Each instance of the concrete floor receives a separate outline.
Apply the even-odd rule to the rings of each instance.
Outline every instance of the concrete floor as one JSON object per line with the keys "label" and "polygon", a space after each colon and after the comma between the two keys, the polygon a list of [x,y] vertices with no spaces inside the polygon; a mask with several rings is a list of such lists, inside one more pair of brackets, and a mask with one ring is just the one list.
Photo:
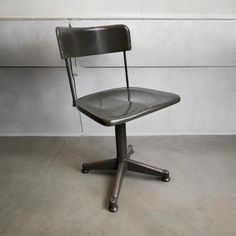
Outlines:
{"label": "concrete floor", "polygon": [[135,153],[131,158],[168,169],[171,173],[171,182],[167,183],[162,182],[151,176],[133,173],[128,173],[124,180],[119,200],[119,211],[114,214],[107,211],[107,206],[114,178],[114,174],[92,173],[84,175],[79,172],[82,162],[93,161],[115,157],[115,145],[114,138],[110,137],[49,138],[32,138],[28,137],[8,138],[0,138],[0,236],[35,236],[39,235],[74,236],[92,235],[101,236],[111,235],[116,236],[126,235],[145,236],[170,236],[174,235],[187,236],[214,236],[232,236],[236,234],[236,136],[168,136],[166,137],[130,137],[128,142],[133,144]]}

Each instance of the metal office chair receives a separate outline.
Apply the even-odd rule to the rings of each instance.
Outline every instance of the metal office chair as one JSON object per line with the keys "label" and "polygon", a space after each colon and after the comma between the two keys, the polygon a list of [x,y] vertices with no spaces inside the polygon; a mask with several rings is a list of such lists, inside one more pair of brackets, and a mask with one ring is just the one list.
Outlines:
{"label": "metal office chair", "polygon": [[[130,121],[156,111],[172,105],[180,101],[180,97],[174,94],[156,90],[134,87],[129,86],[127,65],[126,56],[126,51],[131,50],[130,32],[127,26],[123,25],[108,25],[110,26],[90,27],[85,28],[57,27],[56,30],[61,57],[65,60],[73,102],[73,106],[77,106],[78,110],[99,123],[106,126],[115,126],[115,131],[117,158],[91,163],[84,163],[82,166],[82,173],[87,173],[93,170],[111,170],[116,171],[116,176],[112,194],[109,203],[109,210],[115,213],[118,209],[117,203],[122,181],[126,171],[133,171],[158,176],[163,181],[168,182],[170,179],[168,170],[155,167],[130,159],[130,155],[134,153],[132,145],[127,146],[126,133],[126,122]],[[109,53],[122,52],[124,57],[124,65],[126,81],[126,87],[112,89],[92,94],[79,98],[76,97],[76,89],[72,66],[71,58]]]}

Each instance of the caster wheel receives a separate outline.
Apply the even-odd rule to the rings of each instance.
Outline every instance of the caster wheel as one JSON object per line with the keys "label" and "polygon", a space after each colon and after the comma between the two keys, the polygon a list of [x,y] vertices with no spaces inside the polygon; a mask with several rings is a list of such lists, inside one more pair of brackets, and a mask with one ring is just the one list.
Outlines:
{"label": "caster wheel", "polygon": [[89,170],[84,168],[82,168],[81,171],[84,175],[85,174],[89,173]]}
{"label": "caster wheel", "polygon": [[110,203],[109,206],[109,211],[113,213],[118,211],[118,205],[115,203]]}
{"label": "caster wheel", "polygon": [[169,182],[170,181],[170,177],[169,176],[165,176],[160,179],[164,182]]}

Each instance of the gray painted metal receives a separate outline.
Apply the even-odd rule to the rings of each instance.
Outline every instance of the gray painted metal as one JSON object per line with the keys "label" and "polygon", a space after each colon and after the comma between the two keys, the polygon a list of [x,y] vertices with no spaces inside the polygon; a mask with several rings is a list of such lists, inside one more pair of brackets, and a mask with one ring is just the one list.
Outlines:
{"label": "gray painted metal", "polygon": [[58,42],[62,59],[69,58],[86,56],[104,54],[108,53],[126,51],[131,49],[130,33],[128,27],[124,25],[109,25],[111,26],[87,27],[81,28],[61,27],[57,27],[56,30]]}
{"label": "gray painted metal", "polygon": [[[180,101],[180,97],[178,95],[155,90],[141,88],[129,87],[127,65],[127,63],[125,51],[131,49],[131,43],[129,30],[127,26],[123,25],[111,25],[107,26],[81,28],[61,27],[56,27],[57,38],[61,56],[66,62],[73,103],[81,112],[103,125],[108,126],[115,126],[137,118],[172,105]],[[73,73],[71,63],[67,63],[71,58],[90,55],[94,55],[114,52],[118,52],[120,51],[124,53],[124,58],[126,82],[127,87],[125,88],[112,89],[85,96],[76,100],[76,87],[74,85]]]}
{"label": "gray painted metal", "polygon": [[[73,102],[77,108],[90,118],[106,126],[115,126],[117,156],[116,160],[112,159],[93,163],[84,163],[82,166],[82,173],[86,174],[91,170],[116,170],[116,176],[109,204],[109,210],[115,213],[118,209],[117,203],[123,179],[128,167],[133,171],[160,176],[163,181],[168,182],[170,179],[168,170],[158,168],[139,162],[129,161],[130,156],[133,152],[132,144],[127,147],[126,126],[126,122],[156,111],[174,104],[180,101],[180,97],[178,95],[156,90],[141,88],[129,87],[127,64],[126,55],[126,50],[131,50],[130,36],[128,27],[124,25],[116,25],[112,26],[107,26],[87,28],[74,28],[57,27],[56,31],[62,59],[65,59],[66,63]],[[71,63],[71,58],[76,57],[101,54],[106,53],[117,52],[122,50],[124,57],[126,83],[126,87],[107,90],[85,96],[75,100],[76,90]]]}
{"label": "gray painted metal", "polygon": [[[108,126],[112,126],[128,122],[129,121],[156,111],[172,105],[180,101],[180,97],[178,95],[161,91],[144,88],[130,87],[129,90],[125,87],[123,88],[118,88],[104,91],[96,93],[77,99],[76,104],[78,109],[92,119],[98,122],[103,125]],[[129,92],[130,94],[130,100],[129,97]]]}
{"label": "gray painted metal", "polygon": [[126,124],[124,124],[115,126],[116,141],[117,157],[116,159],[104,160],[99,162],[87,163],[82,164],[82,173],[86,174],[93,170],[116,171],[116,175],[114,183],[112,192],[109,203],[109,208],[108,206],[109,211],[114,212],[118,211],[118,200],[123,180],[126,172],[129,171],[137,172],[156,176],[160,178],[164,182],[169,182],[170,180],[169,171],[165,169],[158,168],[141,162],[135,161],[130,159],[131,155],[134,153],[132,144],[127,146],[126,128]]}

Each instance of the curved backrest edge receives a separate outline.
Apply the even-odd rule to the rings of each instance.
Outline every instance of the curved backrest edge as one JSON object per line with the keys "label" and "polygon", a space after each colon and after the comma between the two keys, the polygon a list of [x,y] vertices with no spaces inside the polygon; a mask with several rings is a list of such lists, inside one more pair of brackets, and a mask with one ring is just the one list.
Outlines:
{"label": "curved backrest edge", "polygon": [[73,28],[69,27],[56,27],[56,32],[60,53],[62,59],[68,58],[79,57],[94,55],[104,54],[109,53],[126,51],[131,50],[131,44],[130,33],[129,28],[125,25],[106,25],[108,26],[86,27],[77,27]]}

